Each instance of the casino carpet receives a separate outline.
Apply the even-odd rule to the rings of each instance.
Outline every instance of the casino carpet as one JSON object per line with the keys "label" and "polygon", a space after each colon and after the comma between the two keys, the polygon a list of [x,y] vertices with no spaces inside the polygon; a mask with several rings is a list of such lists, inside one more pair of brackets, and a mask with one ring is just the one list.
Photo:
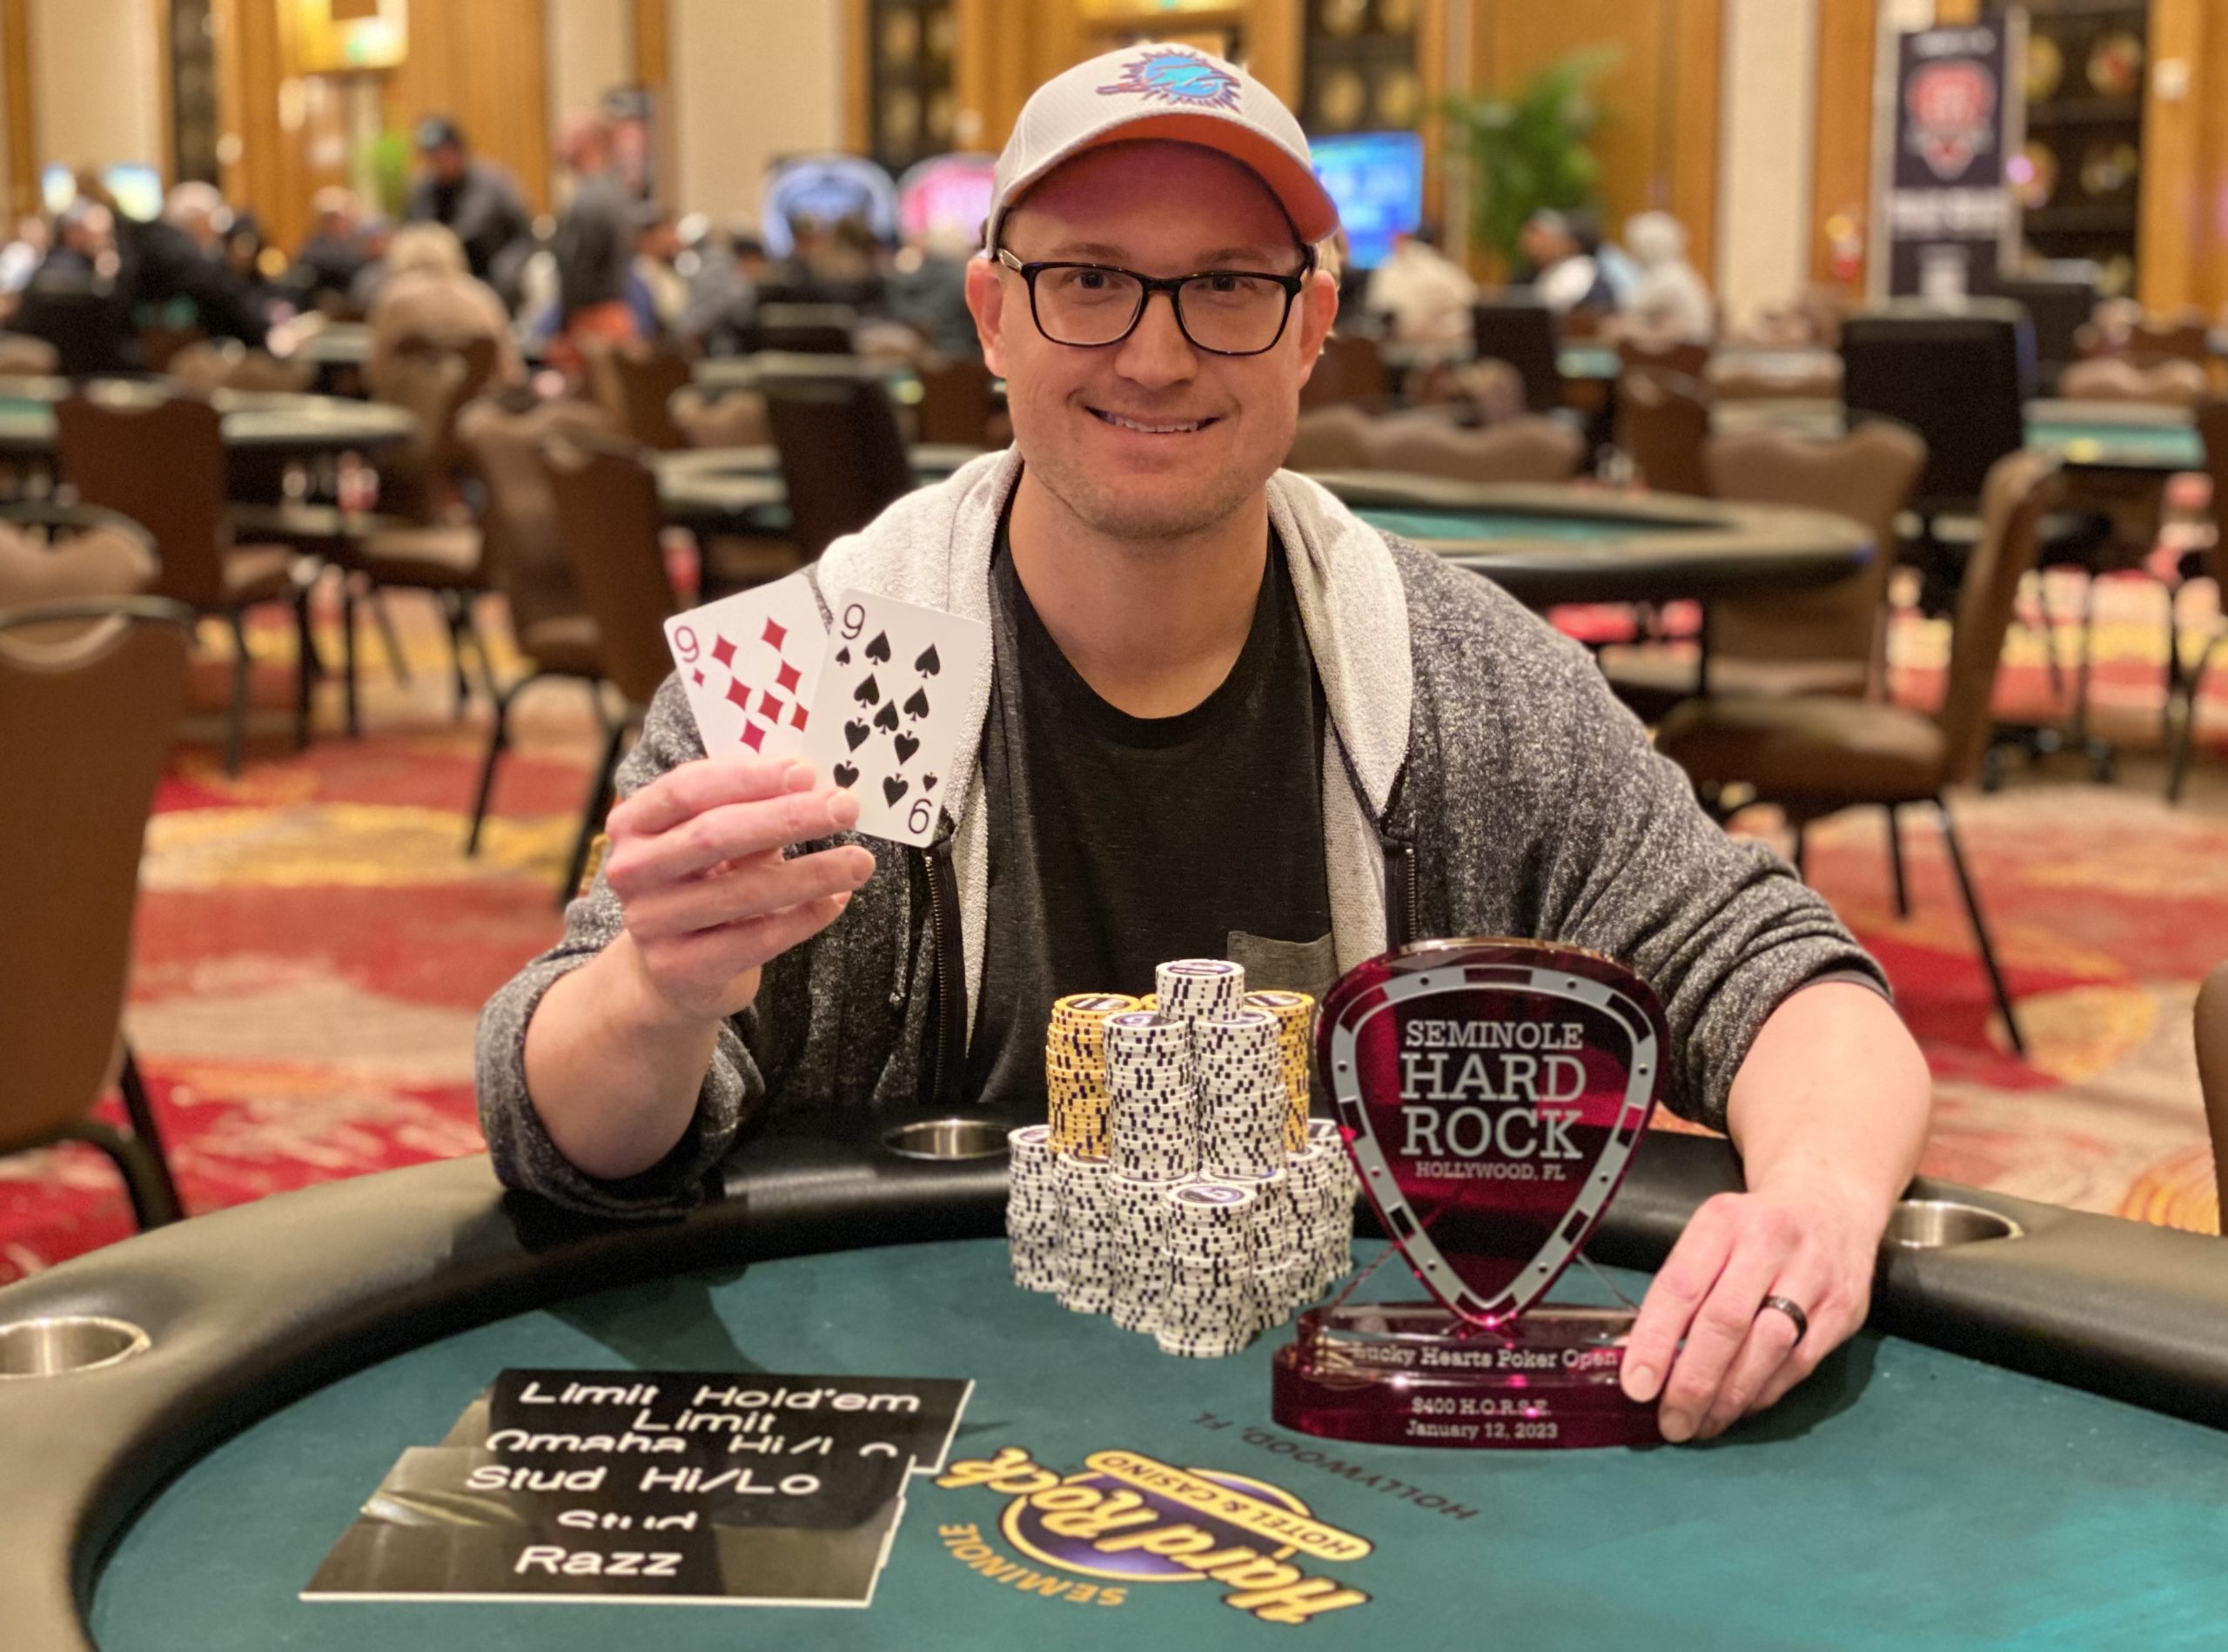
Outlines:
{"label": "casino carpet", "polygon": [[[227,782],[218,766],[215,718],[198,717],[162,790],[148,843],[128,1023],[190,1210],[209,1210],[311,1183],[477,1150],[470,1067],[474,1012],[487,993],[559,932],[553,899],[595,738],[580,685],[552,682],[525,695],[482,856],[467,861],[460,848],[486,723],[450,720],[445,653],[430,608],[396,597],[413,678],[397,686],[377,646],[366,647],[366,737],[339,737],[337,690],[323,690],[319,738],[299,755],[287,742],[288,648],[284,626],[259,632],[258,722],[244,776]],[[2043,1199],[2210,1231],[2218,1225],[2189,1037],[2191,996],[2228,937],[2228,671],[2211,695],[2208,745],[2183,807],[2163,804],[2158,754],[2158,590],[2141,581],[2111,581],[2100,607],[2097,724],[2127,749],[2118,784],[2099,788],[2069,758],[2012,769],[2004,791],[1959,798],[1959,816],[2035,1056],[2022,1064],[2003,1045],[1936,833],[1921,820],[1908,824],[1915,906],[1909,921],[1894,917],[1879,815],[1850,815],[1814,829],[1812,877],[1885,963],[1936,1073],[1939,1110],[1926,1168],[1941,1175]],[[69,1145],[0,1159],[0,1282],[127,1234],[131,1219],[115,1174],[94,1150]],[[1939,686],[1941,630],[1907,619],[1896,633],[1898,690],[1921,704]],[[2033,638],[2015,636],[1999,706],[2040,708],[2048,693]],[[223,705],[227,663],[213,638],[195,681],[198,706]],[[2203,585],[2184,595],[2191,624],[2211,597]]]}

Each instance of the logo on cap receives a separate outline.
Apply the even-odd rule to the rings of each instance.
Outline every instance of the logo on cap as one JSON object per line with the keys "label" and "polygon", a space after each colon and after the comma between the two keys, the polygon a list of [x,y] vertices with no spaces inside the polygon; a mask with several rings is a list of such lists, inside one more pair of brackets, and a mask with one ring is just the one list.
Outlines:
{"label": "logo on cap", "polygon": [[1230,70],[1180,48],[1148,53],[1124,64],[1120,80],[1097,89],[1100,95],[1134,94],[1156,101],[1186,106],[1213,106],[1235,110],[1238,106],[1238,79]]}

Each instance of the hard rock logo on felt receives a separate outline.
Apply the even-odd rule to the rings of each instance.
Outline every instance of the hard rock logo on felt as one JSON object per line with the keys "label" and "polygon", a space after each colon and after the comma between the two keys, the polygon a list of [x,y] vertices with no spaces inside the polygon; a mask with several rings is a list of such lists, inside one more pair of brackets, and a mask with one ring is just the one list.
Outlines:
{"label": "hard rock logo on felt", "polygon": [[997,1522],[997,1535],[1047,1574],[1005,1559],[986,1541],[979,1525],[944,1521],[937,1528],[948,1551],[967,1566],[1031,1592],[1080,1602],[1119,1606],[1132,1585],[1203,1581],[1220,1586],[1223,1604],[1264,1622],[1294,1625],[1367,1603],[1371,1595],[1345,1581],[1348,1569],[1373,1552],[1371,1541],[1324,1522],[1295,1494],[1258,1480],[1219,1470],[1176,1467],[1131,1450],[1091,1453],[1079,1473],[1046,1467],[1021,1447],[1005,1445],[988,1458],[953,1461],[935,1483],[945,1488],[983,1488],[1009,1499]]}

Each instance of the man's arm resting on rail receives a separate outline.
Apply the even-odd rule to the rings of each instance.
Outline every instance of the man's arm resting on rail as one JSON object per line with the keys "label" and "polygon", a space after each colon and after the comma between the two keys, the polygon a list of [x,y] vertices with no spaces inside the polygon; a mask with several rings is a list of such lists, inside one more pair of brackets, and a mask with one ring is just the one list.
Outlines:
{"label": "man's arm resting on rail", "polygon": [[[1712,1198],[1697,1212],[1648,1291],[1625,1360],[1624,1387],[1636,1400],[1662,1396],[1661,1420],[1666,1438],[1713,1437],[1748,1412],[1773,1405],[1864,1321],[1877,1250],[1892,1205],[1914,1174],[1927,1130],[1931,1085],[1924,1058],[1892,1006],[1880,993],[1858,984],[1826,980],[1795,991],[1763,1023],[1735,1078],[1728,1102],[1728,1127],[1743,1158],[1748,1192]],[[1803,1308],[1809,1324],[1798,1346],[1793,1319],[1761,1307],[1767,1295],[1784,1297]]]}

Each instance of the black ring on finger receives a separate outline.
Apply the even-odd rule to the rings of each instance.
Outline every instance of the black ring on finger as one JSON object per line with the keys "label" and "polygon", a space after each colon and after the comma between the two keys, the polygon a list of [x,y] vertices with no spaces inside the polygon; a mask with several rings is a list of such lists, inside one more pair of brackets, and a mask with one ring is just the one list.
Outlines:
{"label": "black ring on finger", "polygon": [[1806,1313],[1799,1305],[1785,1296],[1774,1294],[1764,1297],[1758,1311],[1760,1316],[1764,1310],[1776,1309],[1789,1318],[1796,1329],[1794,1345],[1798,1346],[1807,1334],[1808,1320]]}

